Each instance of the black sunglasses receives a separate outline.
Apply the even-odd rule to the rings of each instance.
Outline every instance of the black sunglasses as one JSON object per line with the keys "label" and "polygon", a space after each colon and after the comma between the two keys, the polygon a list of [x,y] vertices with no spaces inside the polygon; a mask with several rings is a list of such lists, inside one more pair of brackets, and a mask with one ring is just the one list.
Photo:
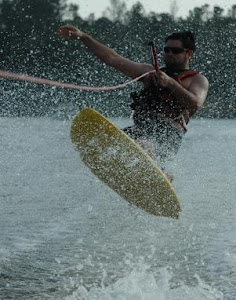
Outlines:
{"label": "black sunglasses", "polygon": [[170,53],[170,51],[174,54],[179,54],[185,51],[188,51],[188,49],[179,47],[173,47],[165,46],[164,49],[164,53],[168,53],[166,54]]}

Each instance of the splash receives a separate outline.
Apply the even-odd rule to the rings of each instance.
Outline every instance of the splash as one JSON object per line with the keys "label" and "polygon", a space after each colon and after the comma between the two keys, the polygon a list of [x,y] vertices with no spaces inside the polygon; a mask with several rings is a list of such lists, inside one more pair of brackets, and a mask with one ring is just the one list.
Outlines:
{"label": "splash", "polygon": [[106,286],[104,283],[106,280],[107,273],[103,270],[103,276],[100,287],[93,287],[89,289],[82,285],[78,286],[71,295],[64,298],[67,300],[75,300],[79,299],[84,300],[190,300],[223,300],[223,294],[205,283],[198,275],[194,276],[198,284],[194,286],[188,286],[184,283],[180,284],[173,284],[173,275],[167,267],[158,269],[154,274],[147,265],[141,265],[132,270],[126,275],[112,284]]}

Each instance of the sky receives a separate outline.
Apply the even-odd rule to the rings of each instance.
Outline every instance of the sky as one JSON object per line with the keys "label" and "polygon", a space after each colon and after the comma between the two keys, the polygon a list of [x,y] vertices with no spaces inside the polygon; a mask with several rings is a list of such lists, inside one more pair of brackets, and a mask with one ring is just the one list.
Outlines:
{"label": "sky", "polygon": [[[205,4],[209,4],[211,7],[215,6],[219,6],[225,10],[225,12],[234,5],[236,5],[236,0],[180,0],[176,0],[177,5],[178,9],[177,12],[177,16],[181,16],[185,17],[188,13],[190,9],[191,10],[195,7],[199,7]],[[96,18],[102,16],[102,12],[110,5],[110,0],[68,0],[68,4],[69,3],[79,4],[79,14],[82,18],[86,18],[89,14],[94,13]],[[170,7],[172,0],[139,0],[142,4],[145,9],[146,13],[153,11],[158,13],[165,12],[170,12]],[[126,4],[129,10],[133,4],[138,3],[138,0],[123,0]]]}

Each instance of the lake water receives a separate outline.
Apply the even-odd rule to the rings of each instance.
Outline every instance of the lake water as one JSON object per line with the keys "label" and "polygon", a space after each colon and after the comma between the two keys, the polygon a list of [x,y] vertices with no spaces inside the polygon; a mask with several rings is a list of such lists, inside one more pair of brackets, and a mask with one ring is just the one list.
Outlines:
{"label": "lake water", "polygon": [[[69,134],[71,122],[44,118],[0,118],[1,145],[0,150],[1,179],[0,200],[0,299],[61,299],[72,300],[77,299],[88,300],[173,300],[236,299],[236,163],[236,120],[193,120],[186,135],[176,161],[169,167],[175,176],[174,185],[181,201],[183,210],[179,220],[153,216],[130,205],[92,175],[80,160],[70,141]],[[126,125],[128,120],[116,119],[115,122],[120,126]]]}

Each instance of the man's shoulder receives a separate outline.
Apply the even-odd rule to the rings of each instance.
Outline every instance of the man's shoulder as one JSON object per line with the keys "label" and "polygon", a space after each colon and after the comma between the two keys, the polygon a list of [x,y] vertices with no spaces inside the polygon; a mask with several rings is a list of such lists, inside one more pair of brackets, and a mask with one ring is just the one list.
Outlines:
{"label": "man's shoulder", "polygon": [[189,83],[189,90],[192,89],[200,91],[205,91],[207,93],[209,88],[209,84],[208,80],[203,74],[199,73],[197,75],[192,77],[190,82]]}
{"label": "man's shoulder", "polygon": [[193,81],[195,81],[207,84],[208,85],[209,85],[208,78],[207,80],[206,76],[199,72],[194,76],[193,77]]}

